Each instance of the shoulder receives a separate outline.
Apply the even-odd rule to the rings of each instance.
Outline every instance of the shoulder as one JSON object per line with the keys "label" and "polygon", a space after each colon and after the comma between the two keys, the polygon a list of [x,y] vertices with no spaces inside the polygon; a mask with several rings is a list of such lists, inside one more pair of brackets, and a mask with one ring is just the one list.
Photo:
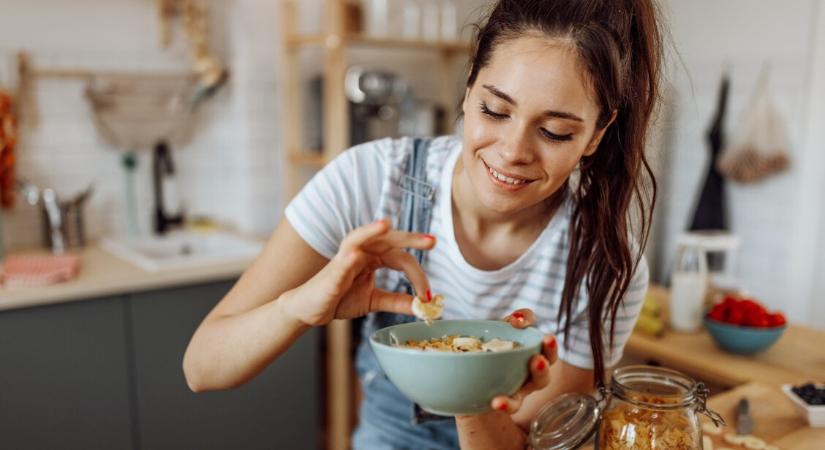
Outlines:
{"label": "shoulder", "polygon": [[[358,175],[380,176],[392,178],[399,176],[404,170],[414,149],[415,138],[409,137],[385,138],[357,145],[345,151],[334,160],[332,164]],[[419,138],[428,144],[427,153],[427,166],[428,178],[434,179],[443,167],[449,157],[461,148],[461,140],[455,135],[446,135],[429,138]]]}

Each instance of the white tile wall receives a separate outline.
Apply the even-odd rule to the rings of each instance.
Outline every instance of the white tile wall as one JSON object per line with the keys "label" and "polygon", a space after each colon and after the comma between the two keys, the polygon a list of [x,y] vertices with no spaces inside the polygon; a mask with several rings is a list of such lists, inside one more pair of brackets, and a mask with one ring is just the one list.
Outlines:
{"label": "white tile wall", "polygon": [[[213,47],[231,68],[230,82],[201,110],[197,130],[189,144],[175,150],[179,196],[191,214],[205,214],[249,232],[267,234],[280,216],[279,148],[277,112],[277,66],[278,42],[276,1],[256,0],[208,0],[212,15]],[[188,56],[179,36],[171,49],[160,50],[155,2],[146,0],[85,0],[66,2],[55,0],[0,0],[0,83],[10,82],[15,51],[29,51],[35,66],[152,72],[188,70]],[[120,154],[109,149],[96,134],[90,119],[89,108],[82,95],[82,81],[44,80],[38,82],[35,90],[38,124],[23,120],[18,169],[19,175],[68,195],[94,182],[96,190],[86,211],[88,233],[92,239],[122,230],[124,177],[120,164]],[[25,247],[39,244],[39,217],[29,206],[21,204],[12,211],[3,213],[5,239],[9,247]],[[148,229],[151,211],[150,162],[148,152],[139,155],[138,195],[144,228]]]}
{"label": "white tile wall", "polygon": [[[732,136],[751,94],[763,64],[770,64],[770,83],[774,99],[786,117],[792,141],[791,155],[795,162],[790,171],[755,185],[728,184],[728,200],[731,228],[742,237],[743,245],[739,257],[738,274],[747,290],[772,307],[788,311],[794,320],[812,323],[806,312],[811,297],[789,298],[792,260],[792,232],[799,208],[811,207],[797,202],[805,173],[798,162],[803,151],[802,126],[807,118],[806,103],[810,89],[808,81],[811,71],[811,39],[817,0],[795,0],[788,2],[751,2],[744,0],[721,2],[701,0],[689,2],[667,2],[665,8],[671,27],[672,42],[679,55],[670,60],[670,78],[675,92],[667,99],[675,104],[675,117],[667,126],[672,144],[666,150],[671,171],[661,177],[667,191],[661,202],[668,211],[662,225],[665,229],[663,239],[656,244],[664,247],[664,264],[668,265],[672,259],[674,237],[688,226],[707,161],[704,134],[715,106],[718,83],[723,65],[729,65],[732,83],[727,122],[728,138]],[[812,243],[817,236],[809,232],[807,239]]]}

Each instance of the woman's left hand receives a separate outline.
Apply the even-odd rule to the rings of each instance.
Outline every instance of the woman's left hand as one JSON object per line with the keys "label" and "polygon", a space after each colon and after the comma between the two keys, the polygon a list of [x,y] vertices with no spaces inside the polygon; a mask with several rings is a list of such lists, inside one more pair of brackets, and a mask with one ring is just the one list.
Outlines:
{"label": "woman's left hand", "polygon": [[[551,379],[550,366],[558,360],[558,345],[554,335],[546,335],[543,339],[541,354],[534,355],[529,362],[530,376],[523,386],[512,396],[500,395],[493,398],[491,405],[494,410],[513,414],[521,407],[523,399],[530,393],[544,388],[549,385]],[[535,316],[531,309],[518,309],[503,319],[514,327],[521,329],[533,325],[535,321]]]}

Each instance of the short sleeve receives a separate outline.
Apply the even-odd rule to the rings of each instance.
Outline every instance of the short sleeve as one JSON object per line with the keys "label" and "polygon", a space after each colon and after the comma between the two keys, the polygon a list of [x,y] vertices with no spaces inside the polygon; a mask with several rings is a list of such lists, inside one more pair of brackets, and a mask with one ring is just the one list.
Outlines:
{"label": "short sleeve", "polygon": [[[646,259],[642,257],[617,312],[614,333],[613,346],[609,343],[610,322],[606,320],[603,327],[604,347],[604,367],[608,368],[617,365],[622,356],[624,348],[632,332],[643,305],[649,282],[649,271]],[[579,301],[579,310],[571,322],[571,327],[567,342],[561,342],[564,338],[560,330],[559,337],[561,344],[559,347],[559,358],[571,365],[585,369],[593,369],[594,365],[589,336],[589,319],[587,315],[587,301]],[[580,295],[586,298],[586,291],[583,287]]]}
{"label": "short sleeve", "polygon": [[379,143],[367,143],[352,148],[344,152],[329,163],[311,179],[288,205],[285,210],[285,218],[307,244],[324,257],[331,259],[337,252],[343,238],[353,230],[370,222],[380,195],[384,169]]}

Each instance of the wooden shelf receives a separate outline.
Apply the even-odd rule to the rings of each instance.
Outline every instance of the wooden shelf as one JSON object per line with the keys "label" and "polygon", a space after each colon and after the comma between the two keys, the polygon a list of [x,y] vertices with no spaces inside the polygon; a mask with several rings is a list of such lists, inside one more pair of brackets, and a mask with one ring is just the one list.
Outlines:
{"label": "wooden shelf", "polygon": [[[422,51],[432,51],[438,60],[433,75],[439,83],[439,102],[446,106],[452,104],[457,95],[455,83],[456,58],[466,59],[472,46],[466,42],[446,42],[374,37],[346,32],[344,11],[346,0],[323,0],[324,20],[320,32],[308,34],[297,32],[299,0],[282,0],[281,30],[283,43],[280,67],[282,71],[284,109],[291,112],[286,115],[282,126],[286,184],[288,197],[295,195],[306,180],[304,169],[319,170],[330,160],[350,146],[348,101],[346,97],[343,83],[350,60],[349,49],[358,48]],[[357,402],[352,386],[357,385],[351,358],[351,322],[336,320],[329,324],[326,336],[326,378],[324,449],[329,450],[349,450]],[[305,126],[304,113],[305,89],[299,49],[316,48],[320,50],[324,76],[322,90],[324,151],[306,149],[302,133]]]}
{"label": "wooden shelf", "polygon": [[295,165],[319,169],[323,167],[326,163],[326,159],[322,153],[322,152],[315,150],[298,150],[289,152],[289,161]]}
{"label": "wooden shelf", "polygon": [[[467,42],[455,41],[436,41],[414,40],[395,38],[384,38],[374,37],[358,34],[360,35],[346,35],[340,42],[349,47],[365,47],[393,49],[433,50],[444,52],[456,52],[469,51],[471,45]],[[339,41],[334,35],[314,34],[298,35],[293,35],[287,38],[287,46],[293,49],[304,47],[325,45],[330,46],[335,46]]]}
{"label": "wooden shelf", "polygon": [[302,47],[315,46],[320,46],[324,44],[325,40],[325,36],[322,34],[308,34],[306,35],[291,35],[287,37],[286,44],[288,48],[293,49]]}

